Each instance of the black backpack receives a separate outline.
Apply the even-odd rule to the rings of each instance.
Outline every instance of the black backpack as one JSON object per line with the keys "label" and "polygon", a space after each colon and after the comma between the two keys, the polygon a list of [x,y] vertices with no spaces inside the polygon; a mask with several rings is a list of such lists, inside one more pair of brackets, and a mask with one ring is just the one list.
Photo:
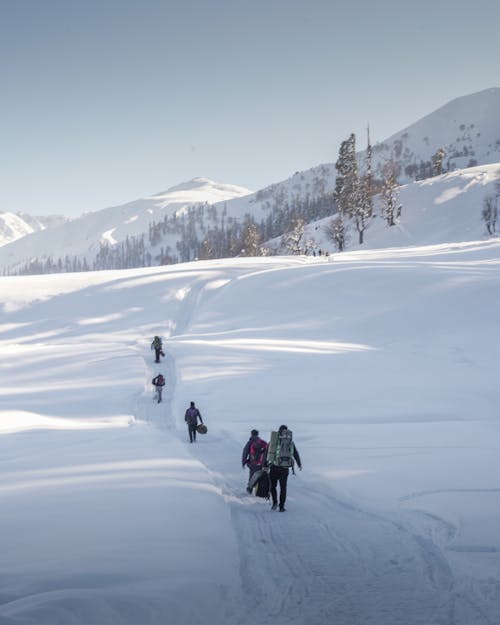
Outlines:
{"label": "black backpack", "polygon": [[269,499],[270,495],[270,483],[269,476],[268,472],[264,470],[261,476],[257,482],[255,492],[255,496],[267,499]]}

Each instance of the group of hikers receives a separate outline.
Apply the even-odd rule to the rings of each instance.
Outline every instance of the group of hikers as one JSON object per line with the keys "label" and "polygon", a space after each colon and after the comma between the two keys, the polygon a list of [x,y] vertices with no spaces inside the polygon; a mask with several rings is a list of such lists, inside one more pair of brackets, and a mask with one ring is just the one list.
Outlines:
{"label": "group of hikers", "polygon": [[[191,401],[189,406],[185,413],[185,419],[188,429],[189,439],[191,443],[196,442],[196,433],[199,432],[204,433],[207,431],[200,412],[193,401]],[[162,373],[158,373],[152,380],[152,383],[155,388],[155,398],[159,404],[162,400],[162,392],[165,385],[165,378]],[[155,335],[151,344],[151,349],[155,351],[155,363],[160,363],[160,357],[166,357],[163,349],[162,338]]]}
{"label": "group of hikers", "polygon": [[[162,392],[165,385],[165,380],[164,375],[160,373],[152,379],[152,383],[155,387],[155,397],[159,404],[162,400]],[[160,356],[165,356],[163,349],[162,340],[159,336],[155,336],[151,344],[151,349],[155,351],[155,363],[160,363]]]}
{"label": "group of hikers", "polygon": [[[287,493],[287,484],[290,468],[294,474],[294,461],[302,471],[302,465],[299,453],[292,439],[292,431],[285,425],[281,425],[277,431],[271,433],[271,439],[269,443],[259,437],[259,431],[253,428],[249,439],[244,447],[242,454],[242,468],[249,467],[249,478],[246,491],[250,494],[255,491],[256,496],[269,498],[269,492],[272,500],[272,510],[276,510],[279,502],[279,512],[286,511],[285,504]],[[280,490],[278,503],[277,487],[279,483]]]}
{"label": "group of hikers", "polygon": [[[287,484],[290,468],[294,474],[294,461],[302,471],[302,465],[299,453],[292,439],[292,431],[285,425],[281,425],[277,431],[272,431],[269,443],[259,437],[259,431],[252,428],[250,437],[244,447],[242,454],[242,467],[249,467],[249,477],[246,490],[250,494],[254,492],[256,496],[268,498],[271,496],[273,510],[285,511],[285,503],[287,495]],[[202,415],[192,400],[185,413],[184,419],[187,425],[190,443],[195,443],[197,432],[206,433],[207,429],[203,422]],[[162,391],[165,384],[165,377],[160,373],[153,378],[152,383],[155,387],[155,397],[159,404],[162,400]],[[155,336],[150,346],[155,352],[155,363],[160,363],[160,357],[165,357],[161,337]],[[277,489],[279,483],[279,501]]]}

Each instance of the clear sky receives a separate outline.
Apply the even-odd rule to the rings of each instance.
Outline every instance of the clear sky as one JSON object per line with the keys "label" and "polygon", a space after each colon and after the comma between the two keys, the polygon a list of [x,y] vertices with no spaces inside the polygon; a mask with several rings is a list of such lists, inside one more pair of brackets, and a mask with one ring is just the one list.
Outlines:
{"label": "clear sky", "polygon": [[500,85],[500,2],[496,0],[413,0],[344,0],[35,0],[0,0],[0,129],[0,210],[75,215],[153,194],[200,175],[256,190],[320,163],[336,161],[340,141],[355,131],[359,148],[363,147],[366,124],[370,123],[372,142],[380,141],[455,98]]}

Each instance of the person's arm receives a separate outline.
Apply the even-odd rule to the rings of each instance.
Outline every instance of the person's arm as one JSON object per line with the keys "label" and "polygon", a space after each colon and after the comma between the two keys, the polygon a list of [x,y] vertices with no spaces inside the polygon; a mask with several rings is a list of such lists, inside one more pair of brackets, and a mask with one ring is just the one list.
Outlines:
{"label": "person's arm", "polygon": [[186,410],[185,415],[185,420],[187,423],[188,419],[188,410]]}
{"label": "person's arm", "polygon": [[199,418],[201,423],[203,424],[203,420],[200,412],[198,408],[197,410],[197,414]]}
{"label": "person's arm", "polygon": [[247,463],[248,459],[250,444],[252,444],[248,440],[243,450],[242,457],[242,463],[243,467],[245,467]]}
{"label": "person's arm", "polygon": [[294,446],[294,453],[293,453],[295,461],[296,461],[298,466],[299,466],[299,469],[302,469],[302,465],[299,453],[295,445]]}

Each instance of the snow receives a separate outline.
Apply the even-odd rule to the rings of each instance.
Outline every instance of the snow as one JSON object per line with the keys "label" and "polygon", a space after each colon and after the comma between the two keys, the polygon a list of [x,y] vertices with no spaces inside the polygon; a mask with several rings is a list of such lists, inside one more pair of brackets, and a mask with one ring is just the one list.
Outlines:
{"label": "snow", "polygon": [[0,267],[15,266],[26,262],[33,258],[64,257],[65,255],[86,257],[90,262],[94,259],[101,242],[112,245],[125,240],[127,236],[147,235],[150,223],[162,221],[166,215],[181,214],[194,204],[223,202],[251,194],[248,189],[234,185],[214,182],[206,178],[196,178],[159,194],[133,201],[126,204],[86,213],[78,218],[40,232],[35,232],[10,241],[8,245],[0,247]]}
{"label": "snow", "polygon": [[[297,257],[242,258],[131,270],[0,279],[2,297],[0,317],[0,463],[2,474],[0,489],[0,625],[96,624],[254,624],[492,625],[500,613],[500,535],[498,334],[500,271],[499,239],[463,239],[388,248],[374,241],[374,248],[337,254],[334,259]],[[292,428],[304,469],[290,478],[286,514],[271,511],[268,503],[246,494],[240,457],[251,428],[257,428],[264,439],[283,422]],[[192,399],[199,407],[209,431],[190,446],[182,415]],[[420,240],[438,239],[433,223],[412,218],[410,210],[403,228]],[[150,379],[160,371],[167,377],[163,403],[155,404]],[[163,336],[166,358],[157,366],[149,345],[155,333]],[[434,199],[463,184],[451,179],[434,187]]]}

